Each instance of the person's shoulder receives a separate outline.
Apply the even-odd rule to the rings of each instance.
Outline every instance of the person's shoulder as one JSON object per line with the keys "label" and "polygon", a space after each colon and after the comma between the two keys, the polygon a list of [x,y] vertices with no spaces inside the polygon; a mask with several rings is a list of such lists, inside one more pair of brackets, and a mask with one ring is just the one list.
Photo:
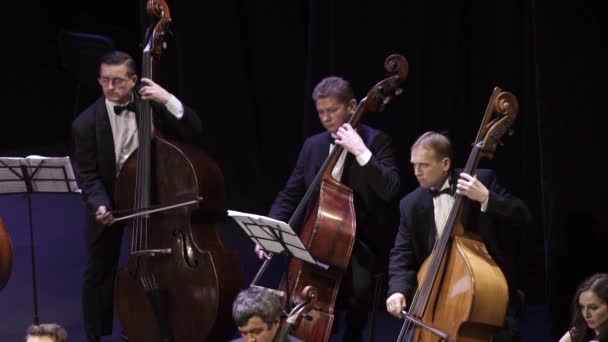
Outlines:
{"label": "person's shoulder", "polygon": [[288,342],[304,342],[304,341],[296,337],[289,335],[288,338]]}
{"label": "person's shoulder", "polygon": [[366,125],[362,124],[358,126],[358,130],[360,133],[360,135],[370,136],[368,137],[373,138],[378,136],[387,137],[389,135],[379,129]]}
{"label": "person's shoulder", "polygon": [[489,169],[478,169],[476,172],[476,176],[478,180],[486,186],[488,187],[492,185],[492,184],[496,182],[496,174],[493,170]]}
{"label": "person's shoulder", "polygon": [[243,341],[242,337],[240,337],[235,339],[234,339],[229,342],[241,342]]}
{"label": "person's shoulder", "polygon": [[[475,172],[476,178],[486,185],[490,184],[496,177],[496,176],[495,172],[491,169],[483,168],[479,168],[475,170]],[[460,178],[459,174],[465,171],[461,168],[455,168],[452,173],[452,177]]]}
{"label": "person's shoulder", "polygon": [[571,336],[569,331],[568,331],[560,338],[559,342],[571,342]]}
{"label": "person's shoulder", "polygon": [[477,169],[476,175],[477,173],[478,178],[492,179],[492,178],[496,177],[494,170],[485,168],[479,168],[481,169]]}
{"label": "person's shoulder", "polygon": [[422,196],[424,192],[429,190],[427,190],[419,186],[417,188],[411,191],[403,197],[400,201],[400,207],[408,208],[406,207],[412,207],[420,203],[418,200]]}
{"label": "person's shoulder", "polygon": [[361,124],[359,127],[358,131],[361,137],[365,142],[367,144],[372,144],[376,143],[382,145],[386,144],[391,145],[392,143],[392,139],[389,134],[379,129],[369,126]]}
{"label": "person's shoulder", "polygon": [[306,146],[320,145],[321,144],[329,143],[329,132],[325,131],[313,135],[306,138],[303,145]]}
{"label": "person's shoulder", "polygon": [[95,101],[82,111],[78,115],[73,121],[73,126],[77,127],[93,122],[95,118],[95,114],[99,106],[105,105],[105,98],[102,96]]}

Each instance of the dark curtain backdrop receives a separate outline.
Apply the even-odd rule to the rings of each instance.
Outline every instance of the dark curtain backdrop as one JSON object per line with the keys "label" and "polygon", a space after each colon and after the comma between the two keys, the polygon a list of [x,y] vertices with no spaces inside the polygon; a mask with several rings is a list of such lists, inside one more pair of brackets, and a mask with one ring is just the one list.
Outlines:
{"label": "dark curtain backdrop", "polygon": [[[201,146],[219,162],[226,180],[228,208],[265,214],[275,195],[285,183],[304,138],[321,130],[310,95],[313,87],[324,76],[336,74],[352,81],[358,99],[364,97],[373,85],[384,78],[383,61],[389,55],[396,52],[406,57],[411,68],[401,97],[394,98],[383,113],[367,113],[362,121],[390,133],[397,149],[405,193],[416,185],[409,166],[409,145],[426,130],[447,131],[456,146],[456,167],[465,163],[493,86],[499,86],[519,97],[520,111],[511,137],[507,138],[492,161],[483,160],[481,166],[496,168],[502,183],[527,202],[536,218],[517,240],[521,282],[531,304],[549,304],[554,333],[561,335],[567,326],[572,291],[584,276],[607,268],[604,247],[608,232],[603,191],[607,187],[597,164],[603,161],[605,145],[598,129],[600,116],[604,113],[604,24],[600,22],[599,6],[576,1],[563,5],[541,0],[501,2],[487,1],[440,2],[436,1],[214,1],[168,1],[174,21],[173,34],[163,55],[158,81],[199,113],[206,131]],[[4,69],[5,109],[0,130],[0,153],[19,156],[30,154],[62,155],[71,153],[69,126],[75,111],[82,109],[101,93],[93,79],[78,79],[78,71],[65,66],[66,53],[59,48],[60,32],[73,31],[104,36],[112,40],[116,48],[131,53],[140,63],[142,34],[150,21],[144,10],[144,0],[97,2],[22,2],[11,12],[20,22],[7,28],[5,54],[10,58]]]}

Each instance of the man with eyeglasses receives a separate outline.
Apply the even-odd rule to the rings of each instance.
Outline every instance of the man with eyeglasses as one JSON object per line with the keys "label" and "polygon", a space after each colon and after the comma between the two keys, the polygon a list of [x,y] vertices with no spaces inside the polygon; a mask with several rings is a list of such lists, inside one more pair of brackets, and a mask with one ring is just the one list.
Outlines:
{"label": "man with eyeglasses", "polygon": [[74,155],[72,159],[82,193],[88,209],[85,237],[87,245],[87,262],[84,278],[82,301],[85,328],[88,341],[99,341],[101,336],[111,335],[113,318],[113,303],[114,281],[120,252],[123,229],[118,224],[113,225],[112,211],[115,179],[125,161],[138,147],[136,111],[141,100],[150,101],[154,115],[153,126],[166,136],[181,141],[194,143],[201,134],[201,122],[196,113],[183,104],[172,94],[150,79],[142,78],[139,86],[135,63],[131,56],[123,52],[115,51],[104,55],[101,59],[98,80],[104,95],[78,115],[71,126],[74,143]]}

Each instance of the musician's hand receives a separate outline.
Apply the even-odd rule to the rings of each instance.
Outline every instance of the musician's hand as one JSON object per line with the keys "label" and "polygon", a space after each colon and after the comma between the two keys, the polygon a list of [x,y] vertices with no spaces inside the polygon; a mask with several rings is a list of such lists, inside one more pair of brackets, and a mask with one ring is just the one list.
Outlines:
{"label": "musician's hand", "polygon": [[406,301],[405,296],[401,293],[398,292],[393,294],[386,300],[387,310],[388,313],[398,318],[403,318],[402,312],[406,306]]}
{"label": "musician's hand", "polygon": [[480,203],[484,203],[488,200],[489,196],[489,191],[482,182],[480,182],[477,178],[466,173],[460,173],[460,178],[457,183],[457,189],[456,193],[464,196],[472,200],[476,201]]}
{"label": "musician's hand", "polygon": [[336,133],[337,138],[335,143],[341,146],[356,157],[360,155],[365,152],[367,148],[360,136],[352,127],[350,124],[346,123],[340,127]]}
{"label": "musician's hand", "polygon": [[263,259],[270,259],[269,255],[265,252],[263,248],[258,244],[256,244],[255,249],[255,253],[257,254],[258,258],[262,260]]}
{"label": "musician's hand", "polygon": [[147,100],[152,100],[163,104],[167,104],[170,99],[172,94],[167,91],[159,85],[153,81],[147,78],[142,78],[141,81],[143,83],[143,87],[140,88],[139,93],[142,99]]}
{"label": "musician's hand", "polygon": [[109,210],[108,211],[106,206],[100,205],[96,212],[96,220],[100,223],[104,225],[110,225],[113,221],[114,219],[111,212]]}

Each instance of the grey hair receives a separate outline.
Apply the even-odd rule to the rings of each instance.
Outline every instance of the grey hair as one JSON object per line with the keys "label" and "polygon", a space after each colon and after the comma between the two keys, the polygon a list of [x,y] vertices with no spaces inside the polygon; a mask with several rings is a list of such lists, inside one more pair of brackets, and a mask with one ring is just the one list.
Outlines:
{"label": "grey hair", "polygon": [[317,101],[319,98],[334,97],[338,98],[342,103],[346,104],[354,98],[354,93],[351,86],[349,82],[339,77],[335,76],[329,76],[320,81],[315,87],[313,91],[312,97],[313,101]]}
{"label": "grey hair", "polygon": [[431,131],[428,131],[420,136],[414,143],[409,150],[412,151],[417,148],[429,148],[435,152],[435,157],[439,160],[445,158],[449,158],[451,161],[453,157],[453,150],[449,138],[443,134]]}
{"label": "grey hair", "polygon": [[270,326],[281,316],[281,305],[279,297],[275,294],[265,289],[253,286],[241,291],[237,296],[233,303],[232,314],[235,324],[239,327],[245,326],[251,317],[258,316],[266,323]]}
{"label": "grey hair", "polygon": [[32,337],[50,337],[55,342],[68,342],[68,333],[63,327],[58,324],[54,323],[46,323],[48,324],[31,325],[28,327],[26,339],[31,336]]}

